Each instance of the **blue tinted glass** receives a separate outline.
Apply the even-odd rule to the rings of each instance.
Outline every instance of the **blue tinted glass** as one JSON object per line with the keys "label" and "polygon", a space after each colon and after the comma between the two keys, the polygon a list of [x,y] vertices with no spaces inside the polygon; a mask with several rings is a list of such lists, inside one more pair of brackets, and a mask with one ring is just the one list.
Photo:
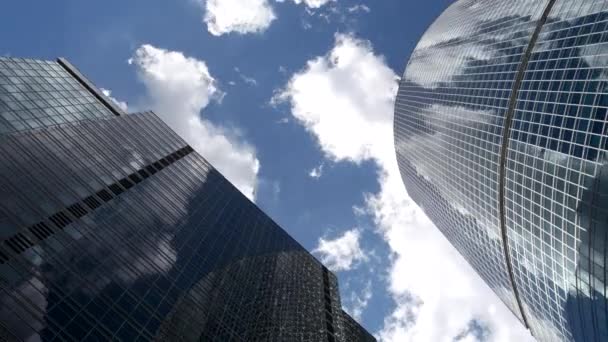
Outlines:
{"label": "blue tinted glass", "polygon": [[403,180],[412,198],[423,207],[433,221],[507,305],[531,330],[534,336],[543,341],[567,340],[594,341],[607,339],[608,331],[606,289],[606,242],[608,235],[606,173],[606,108],[608,104],[606,81],[608,4],[604,1],[574,1],[570,0],[515,2],[462,0],[451,5],[427,31],[412,54],[402,78],[395,108],[396,151]]}

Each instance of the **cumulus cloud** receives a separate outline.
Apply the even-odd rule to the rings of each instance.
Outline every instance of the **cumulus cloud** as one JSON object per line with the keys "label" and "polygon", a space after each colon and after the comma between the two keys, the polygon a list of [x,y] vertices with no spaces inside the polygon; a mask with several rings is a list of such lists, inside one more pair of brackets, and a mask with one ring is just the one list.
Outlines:
{"label": "cumulus cloud", "polygon": [[[373,219],[378,233],[384,238],[391,250],[388,289],[395,302],[394,311],[385,318],[383,328],[376,334],[384,341],[446,341],[465,338],[473,320],[488,328],[490,341],[523,341],[531,338],[523,327],[419,208],[409,197],[402,183],[394,152],[392,127],[393,105],[396,94],[398,77],[386,64],[383,58],[375,54],[370,43],[349,35],[337,34],[333,48],[326,55],[311,59],[303,69],[293,75],[286,85],[272,100],[276,104],[283,102],[288,104],[295,119],[316,138],[321,149],[329,160],[359,163],[366,160],[374,160],[379,167],[378,178],[380,189],[378,193],[366,195],[364,206],[356,206],[358,215],[367,214]],[[325,244],[324,250],[336,252],[339,248]]]}
{"label": "cumulus cloud", "polygon": [[239,34],[258,33],[265,31],[276,18],[274,11],[267,0],[206,0],[204,4],[205,11],[204,20],[210,33],[216,36],[234,32]]}
{"label": "cumulus cloud", "polygon": [[100,90],[103,94],[105,96],[108,98],[116,105],[121,109],[126,112],[127,112],[128,108],[128,104],[126,102],[122,101],[120,101],[111,96],[111,93],[113,93],[109,90],[104,88],[100,88]]}
{"label": "cumulus cloud", "polygon": [[332,240],[328,239],[320,238],[318,242],[318,246],[314,249],[313,253],[318,254],[321,260],[331,271],[346,271],[355,268],[359,263],[368,259],[360,245],[360,231],[356,229],[346,231],[343,235]]}
{"label": "cumulus cloud", "polygon": [[144,107],[150,108],[212,164],[245,195],[250,199],[254,198],[259,168],[259,163],[254,149],[243,140],[238,130],[213,124],[201,116],[201,111],[212,101],[220,100],[223,94],[218,88],[204,61],[189,57],[180,52],[164,50],[150,45],[142,45],[135,52],[129,63],[135,66],[140,80],[146,87],[147,94]]}
{"label": "cumulus cloud", "polygon": [[[380,178],[381,189],[379,193],[369,196],[366,201],[368,209],[372,215],[379,230],[387,241],[394,256],[390,271],[389,291],[396,300],[397,306],[393,313],[385,319],[384,326],[379,335],[383,341],[431,341],[452,340],[459,336],[472,320],[480,320],[489,328],[491,341],[522,341],[531,340],[530,336],[516,319],[462,257],[438,230],[419,207],[409,198],[402,184],[395,160],[382,174]],[[413,296],[416,300],[406,300]]]}
{"label": "cumulus cloud", "polygon": [[318,166],[313,168],[309,173],[309,177],[310,177],[314,179],[318,179],[322,176],[323,172],[324,165],[323,163]]}
{"label": "cumulus cloud", "polygon": [[397,77],[391,69],[386,66],[384,59],[374,54],[369,42],[356,39],[349,35],[337,34],[334,48],[326,55],[308,61],[306,67],[293,75],[286,86],[273,97],[273,104],[285,102],[290,105],[292,115],[317,139],[322,150],[328,158],[335,161],[346,160],[358,162],[379,156],[387,158],[393,153],[392,137],[387,135],[391,128],[393,102],[397,89]]}
{"label": "cumulus cloud", "polygon": [[[265,31],[277,17],[273,7],[268,0],[196,0],[205,12],[203,20],[207,27],[207,29],[212,35],[219,36],[230,33],[244,34],[255,33],[261,33]],[[307,11],[318,9],[327,4],[337,0],[287,0],[296,4],[304,4]],[[355,10],[360,10],[369,11],[368,7],[364,5],[354,6]],[[285,2],[286,0],[275,0],[278,2]]]}

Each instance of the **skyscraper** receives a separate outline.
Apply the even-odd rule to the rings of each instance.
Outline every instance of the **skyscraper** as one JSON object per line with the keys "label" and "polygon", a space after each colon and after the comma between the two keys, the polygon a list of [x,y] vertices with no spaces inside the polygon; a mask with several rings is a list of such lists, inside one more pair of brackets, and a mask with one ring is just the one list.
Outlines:
{"label": "skyscraper", "polygon": [[608,73],[608,1],[547,0],[537,1],[459,0],[450,5],[428,29],[411,55],[401,80],[395,107],[395,148],[402,178],[411,197],[420,205],[435,224],[509,308],[538,340],[608,341],[608,312],[606,268],[608,229],[607,141]]}
{"label": "skyscraper", "polygon": [[0,59],[0,340],[89,341],[119,340],[132,341],[375,341],[342,310],[336,277],[240,192],[152,112],[125,114],[63,58],[55,62],[8,58]]}

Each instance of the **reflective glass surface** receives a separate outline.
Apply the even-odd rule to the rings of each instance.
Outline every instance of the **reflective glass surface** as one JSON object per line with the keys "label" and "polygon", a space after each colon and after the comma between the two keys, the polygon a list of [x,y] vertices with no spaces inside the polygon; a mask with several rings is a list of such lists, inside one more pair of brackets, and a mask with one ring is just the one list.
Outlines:
{"label": "reflective glass surface", "polygon": [[151,112],[117,116],[103,112],[100,116],[0,135],[0,341],[107,341],[352,341],[347,336],[369,337],[365,329],[357,330],[342,312],[336,277],[248,199]]}
{"label": "reflective glass surface", "polygon": [[58,62],[16,58],[0,57],[0,134],[38,128],[57,124],[113,115],[110,111],[91,94],[79,81],[73,78]]}
{"label": "reflective glass surface", "polygon": [[342,311],[344,326],[345,341],[360,342],[372,342],[376,339],[368,332],[356,321],[346,312]]}
{"label": "reflective glass surface", "polygon": [[608,82],[608,2],[591,0],[522,1],[489,1],[461,0],[451,5],[429,28],[412,54],[401,81],[395,109],[395,144],[401,173],[408,192],[497,294],[540,341],[564,340],[593,341],[608,340],[608,308],[606,298],[606,243],[608,236],[608,193],[606,177]]}

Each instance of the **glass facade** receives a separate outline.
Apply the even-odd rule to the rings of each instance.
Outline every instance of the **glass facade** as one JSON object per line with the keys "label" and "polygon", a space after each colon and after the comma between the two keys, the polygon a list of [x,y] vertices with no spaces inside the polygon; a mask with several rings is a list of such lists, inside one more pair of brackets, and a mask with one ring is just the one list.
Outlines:
{"label": "glass facade", "polygon": [[459,0],[450,5],[424,34],[410,58],[401,81],[395,107],[395,147],[402,177],[409,194],[425,211],[435,224],[538,340],[608,341],[608,312],[606,268],[608,229],[607,141],[608,75],[608,2],[592,0],[497,1]]}
{"label": "glass facade", "polygon": [[95,94],[86,89],[82,82],[70,74],[71,70],[64,67],[58,62],[15,58],[0,58],[0,134],[44,127],[67,122],[75,122],[81,120],[99,118],[114,115],[111,111],[96,99]]}
{"label": "glass facade", "polygon": [[374,337],[368,332],[355,320],[346,312],[342,311],[343,320],[344,324],[344,340],[351,342],[372,342],[376,341]]}
{"label": "glass facade", "polygon": [[[64,83],[83,87],[88,93],[74,102],[94,101],[82,106],[73,106],[82,116],[41,121],[42,127],[21,127],[0,135],[0,339],[11,341],[293,341],[346,341],[352,324],[342,313],[336,277],[258,208],[151,112],[119,115],[86,83],[70,72]],[[54,66],[66,67],[61,63],[31,61],[26,62],[55,70]],[[0,107],[0,114],[12,113],[12,106]],[[63,90],[48,91],[56,99],[61,98]],[[16,59],[0,59],[1,64],[8,67]],[[50,102],[48,108],[57,109],[63,107]],[[25,97],[33,88],[23,87]],[[57,110],[46,119],[59,115]],[[361,336],[369,336],[362,328]]]}

